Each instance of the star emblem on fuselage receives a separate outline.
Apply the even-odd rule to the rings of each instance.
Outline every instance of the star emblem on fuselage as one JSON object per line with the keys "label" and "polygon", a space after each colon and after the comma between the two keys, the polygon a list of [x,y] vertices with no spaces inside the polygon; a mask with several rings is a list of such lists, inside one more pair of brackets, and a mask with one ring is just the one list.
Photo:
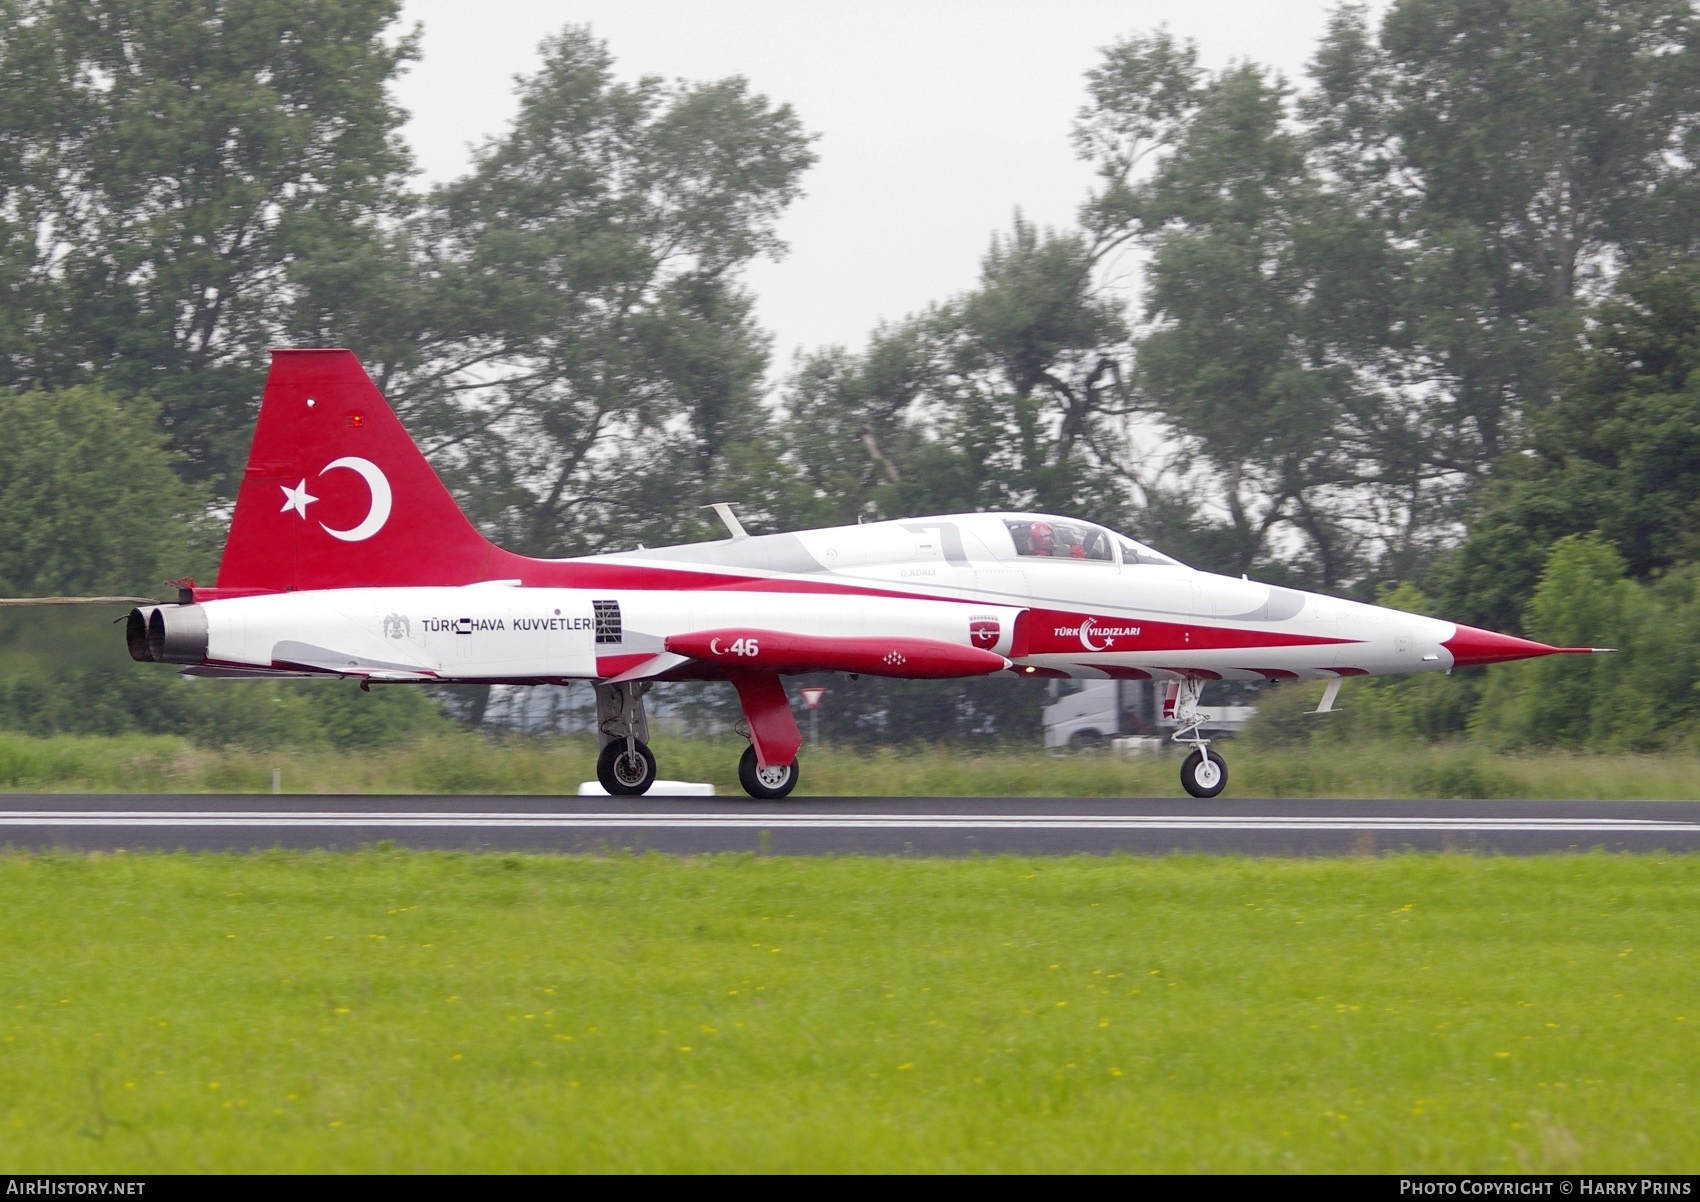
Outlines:
{"label": "star emblem on fuselage", "polygon": [[307,516],[307,506],[319,499],[308,493],[304,477],[293,490],[287,486],[280,486],[286,498],[280,512],[295,511],[304,521]]}

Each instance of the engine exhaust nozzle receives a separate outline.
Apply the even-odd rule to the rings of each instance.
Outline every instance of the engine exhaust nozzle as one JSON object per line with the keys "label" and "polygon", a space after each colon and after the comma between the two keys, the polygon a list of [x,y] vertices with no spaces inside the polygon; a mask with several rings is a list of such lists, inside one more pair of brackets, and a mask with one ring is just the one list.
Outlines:
{"label": "engine exhaust nozzle", "polygon": [[[152,662],[197,665],[205,663],[209,644],[208,624],[205,611],[199,604],[155,607],[146,617],[146,657]],[[143,611],[133,611],[133,619]]]}
{"label": "engine exhaust nozzle", "polygon": [[132,659],[138,662],[154,662],[148,647],[148,623],[151,614],[155,612],[155,607],[149,607],[132,609],[127,618],[125,631],[127,648]]}

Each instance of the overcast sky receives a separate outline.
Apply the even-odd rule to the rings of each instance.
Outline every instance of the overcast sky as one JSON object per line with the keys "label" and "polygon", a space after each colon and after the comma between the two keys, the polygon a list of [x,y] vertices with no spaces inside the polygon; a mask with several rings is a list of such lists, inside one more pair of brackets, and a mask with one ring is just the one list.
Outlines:
{"label": "overcast sky", "polygon": [[1083,75],[1116,37],[1164,25],[1198,42],[1205,65],[1215,70],[1237,58],[1265,63],[1300,81],[1334,0],[615,0],[404,0],[404,21],[424,23],[423,56],[398,85],[399,99],[413,116],[405,131],[428,182],[447,180],[467,169],[470,146],[504,130],[516,110],[512,78],[538,68],[540,39],[568,23],[588,24],[608,44],[621,74],[702,80],[742,74],[761,94],[791,104],[817,140],[818,162],[780,229],[791,250],[782,261],[757,263],[749,274],[762,324],[775,335],[775,366],[783,372],[795,350],[839,343],[858,347],[879,320],[894,320],[971,287],[992,232],[1007,228],[1016,208],[1041,225],[1067,225],[1092,182],[1089,171],[1073,157],[1068,130],[1084,96]]}

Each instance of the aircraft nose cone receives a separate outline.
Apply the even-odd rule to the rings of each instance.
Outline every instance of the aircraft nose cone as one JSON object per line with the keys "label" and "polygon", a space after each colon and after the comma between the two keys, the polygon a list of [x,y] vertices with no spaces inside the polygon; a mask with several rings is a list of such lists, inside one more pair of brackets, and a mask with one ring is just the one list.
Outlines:
{"label": "aircraft nose cone", "polygon": [[1453,636],[1442,643],[1443,647],[1452,654],[1455,666],[1477,665],[1516,660],[1584,649],[1560,648],[1518,637],[1489,631],[1459,624]]}

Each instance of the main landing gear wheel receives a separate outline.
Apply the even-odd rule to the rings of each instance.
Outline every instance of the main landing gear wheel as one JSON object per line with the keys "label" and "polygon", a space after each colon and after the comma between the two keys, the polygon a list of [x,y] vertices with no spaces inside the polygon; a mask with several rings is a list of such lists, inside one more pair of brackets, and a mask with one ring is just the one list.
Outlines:
{"label": "main landing gear wheel", "polygon": [[604,745],[598,757],[597,766],[598,780],[611,796],[635,796],[645,794],[655,781],[657,770],[655,757],[645,743],[634,740],[630,749],[626,738],[616,738]]}
{"label": "main landing gear wheel", "polygon": [[789,765],[769,765],[765,768],[759,768],[754,746],[746,748],[740,760],[738,772],[741,785],[750,796],[760,799],[782,799],[792,792],[798,780],[798,764],[795,760]]}
{"label": "main landing gear wheel", "polygon": [[1222,792],[1227,782],[1227,770],[1224,760],[1215,751],[1194,749],[1183,761],[1180,771],[1181,782],[1185,790],[1194,797],[1203,799],[1214,798]]}

